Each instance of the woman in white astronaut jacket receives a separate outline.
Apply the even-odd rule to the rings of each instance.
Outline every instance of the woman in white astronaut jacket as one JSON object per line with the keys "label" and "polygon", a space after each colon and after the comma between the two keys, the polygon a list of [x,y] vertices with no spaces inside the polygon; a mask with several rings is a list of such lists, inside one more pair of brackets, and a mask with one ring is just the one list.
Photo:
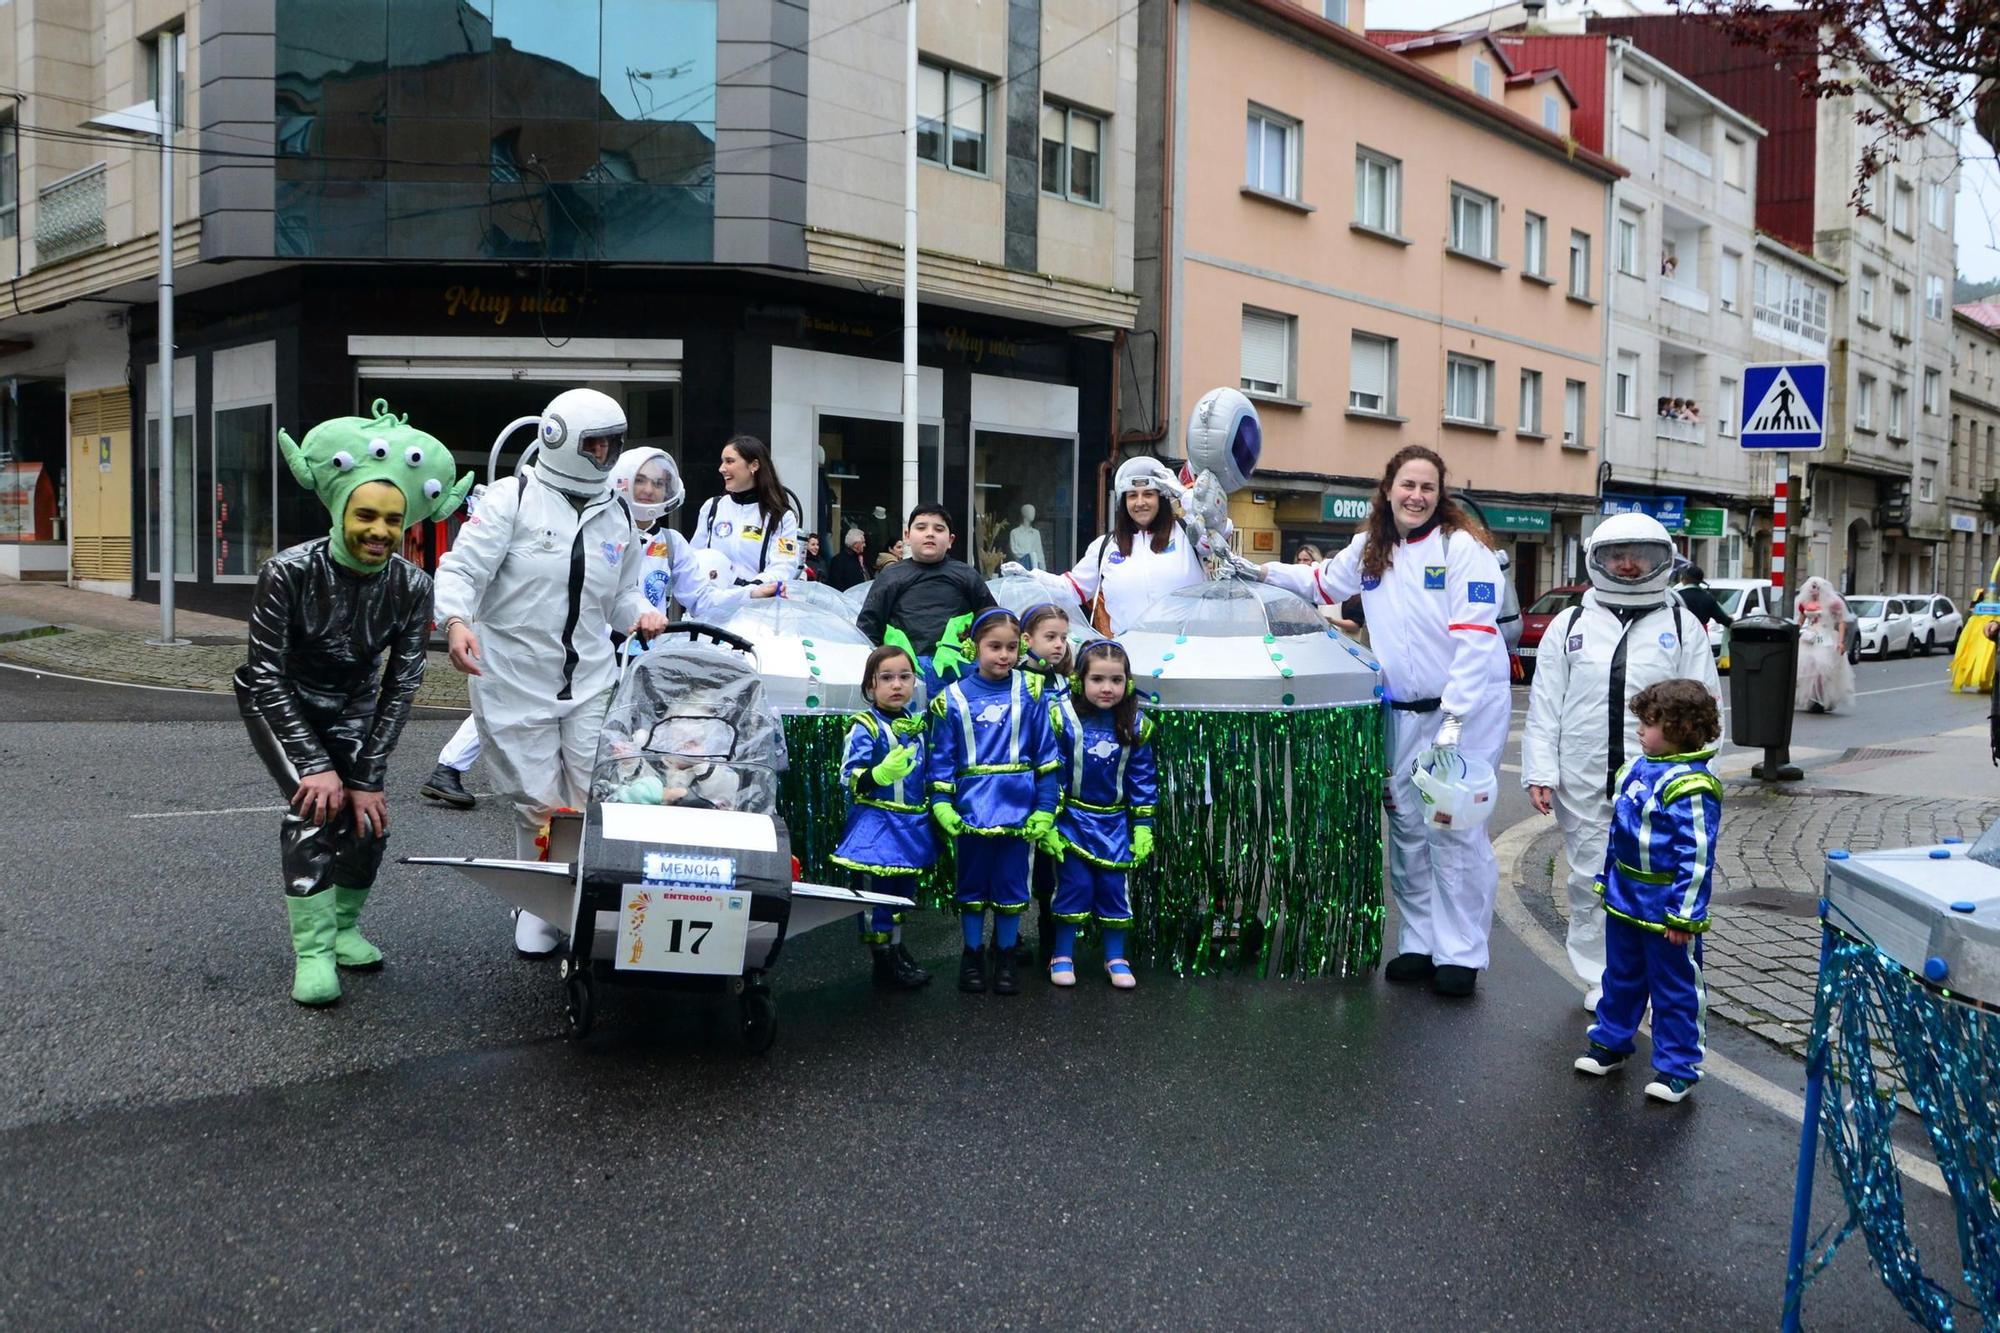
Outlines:
{"label": "woman in white astronaut jacket", "polygon": [[1611,787],[1624,762],[1643,754],[1629,700],[1647,686],[1675,678],[1696,679],[1719,701],[1719,680],[1703,622],[1668,589],[1675,553],[1667,529],[1647,514],[1620,514],[1602,521],[1586,542],[1586,562],[1592,587],[1578,605],[1554,617],[1541,640],[1522,744],[1522,780],[1538,812],[1556,815],[1565,842],[1569,912],[1567,947],[1571,965],[1586,986],[1585,1007],[1595,1012],[1605,963],[1605,916],[1594,884],[1603,869],[1613,813]]}
{"label": "woman in white astronaut jacket", "polygon": [[1390,457],[1363,531],[1332,558],[1310,565],[1234,562],[1240,572],[1278,584],[1322,604],[1337,604],[1358,593],[1388,687],[1390,743],[1387,795],[1391,817],[1390,877],[1401,920],[1396,954],[1384,971],[1392,982],[1430,981],[1439,995],[1469,996],[1488,961],[1488,941],[1497,887],[1497,864],[1485,829],[1427,828],[1410,772],[1432,748],[1458,748],[1497,769],[1511,714],[1510,668],[1498,621],[1503,599],[1500,567],[1482,529],[1447,496],[1444,460],[1430,448],[1411,444]]}
{"label": "woman in white astronaut jacket", "polygon": [[[534,860],[536,835],[555,809],[584,806],[599,734],[616,677],[611,627],[652,634],[667,624],[642,591],[639,540],[626,504],[610,489],[611,468],[624,443],[626,420],[616,401],[593,389],[572,389],[553,398],[541,416],[540,450],[531,466],[493,484],[440,563],[435,580],[435,614],[446,627],[453,665],[473,677],[469,693],[481,741],[500,788],[515,801],[517,858]],[[524,911],[517,920],[516,948],[530,957],[552,952],[559,940],[558,928]]]}

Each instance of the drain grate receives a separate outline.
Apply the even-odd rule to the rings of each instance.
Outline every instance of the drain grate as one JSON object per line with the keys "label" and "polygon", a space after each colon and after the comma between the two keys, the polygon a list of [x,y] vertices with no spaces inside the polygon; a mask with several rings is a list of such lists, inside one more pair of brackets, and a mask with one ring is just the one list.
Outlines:
{"label": "drain grate", "polygon": [[1887,759],[1927,755],[1933,752],[1926,749],[1909,749],[1884,746],[1870,746],[1852,750],[1839,761],[1843,764]]}

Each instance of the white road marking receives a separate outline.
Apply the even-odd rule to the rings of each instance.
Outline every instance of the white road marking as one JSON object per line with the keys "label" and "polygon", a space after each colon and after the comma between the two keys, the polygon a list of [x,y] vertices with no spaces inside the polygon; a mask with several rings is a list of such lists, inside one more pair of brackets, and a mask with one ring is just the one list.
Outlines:
{"label": "white road marking", "polygon": [[[1496,901],[1496,914],[1535,955],[1581,994],[1586,987],[1570,968],[1565,948],[1533,916],[1521,895],[1521,869],[1532,842],[1550,825],[1541,822],[1544,817],[1532,815],[1508,827],[1492,843],[1500,865],[1502,890]],[[1801,1095],[1772,1082],[1710,1049],[1703,1056],[1704,1077],[1713,1075],[1794,1122],[1803,1124],[1805,1102]],[[1892,1149],[1897,1167],[1907,1178],[1941,1194],[1950,1193],[1938,1168],[1930,1161],[1898,1149]],[[1650,1022],[1640,1024],[1650,1039]]]}
{"label": "white road marking", "polygon": [[268,806],[246,807],[236,807],[202,810],[128,813],[127,819],[160,819],[183,818],[249,813],[263,813],[282,812],[290,807],[281,804]]}

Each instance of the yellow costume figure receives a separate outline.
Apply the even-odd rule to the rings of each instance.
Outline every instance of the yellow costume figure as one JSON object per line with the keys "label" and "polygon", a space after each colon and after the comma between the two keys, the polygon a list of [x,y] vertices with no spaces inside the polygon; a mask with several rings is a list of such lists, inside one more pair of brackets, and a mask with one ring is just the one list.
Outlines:
{"label": "yellow costume figure", "polygon": [[1986,624],[2000,617],[1979,613],[1977,607],[2000,602],[2000,561],[1996,561],[1985,586],[1974,590],[1964,626],[1958,639],[1952,663],[1952,688],[1954,692],[1967,691],[1986,692],[1993,689],[1996,657],[1995,642],[1986,635]]}

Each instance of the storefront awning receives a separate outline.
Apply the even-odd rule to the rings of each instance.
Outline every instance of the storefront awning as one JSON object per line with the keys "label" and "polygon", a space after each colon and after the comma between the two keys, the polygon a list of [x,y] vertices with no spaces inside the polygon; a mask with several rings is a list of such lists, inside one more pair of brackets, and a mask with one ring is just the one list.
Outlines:
{"label": "storefront awning", "polygon": [[572,338],[556,347],[540,337],[420,337],[385,335],[352,335],[347,339],[349,355],[357,358],[357,371],[363,378],[509,380],[581,383],[592,379],[675,382],[681,378],[682,339]]}

